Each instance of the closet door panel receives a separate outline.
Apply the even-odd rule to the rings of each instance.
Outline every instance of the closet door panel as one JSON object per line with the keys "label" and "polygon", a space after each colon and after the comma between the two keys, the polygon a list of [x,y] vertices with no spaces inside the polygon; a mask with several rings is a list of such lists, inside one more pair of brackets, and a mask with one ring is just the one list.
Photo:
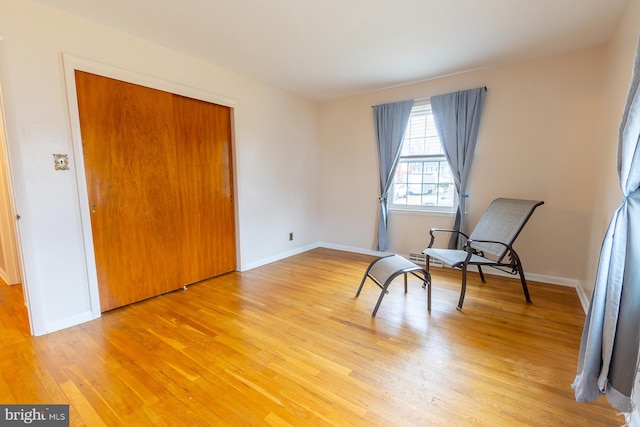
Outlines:
{"label": "closet door panel", "polygon": [[181,221],[182,242],[180,260],[182,279],[183,283],[191,283],[232,271],[236,269],[235,224],[233,190],[233,171],[231,147],[231,117],[229,108],[206,102],[180,96],[174,94],[174,110],[180,196],[179,206]]}
{"label": "closet door panel", "polygon": [[179,204],[179,180],[172,94],[92,74],[76,71],[76,82],[85,168],[91,215],[91,222],[101,307],[104,311],[174,290],[182,286],[180,263],[183,259],[180,254],[182,234]]}

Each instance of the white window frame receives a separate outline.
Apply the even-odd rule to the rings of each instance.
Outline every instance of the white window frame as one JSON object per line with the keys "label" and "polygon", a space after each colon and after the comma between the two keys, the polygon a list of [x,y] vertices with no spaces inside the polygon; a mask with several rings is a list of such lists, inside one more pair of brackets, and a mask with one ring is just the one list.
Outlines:
{"label": "white window frame", "polygon": [[[424,181],[412,184],[408,182],[404,184],[404,188],[396,188],[396,182],[392,183],[388,198],[388,209],[394,211],[411,211],[431,213],[436,213],[451,214],[455,213],[457,193],[455,189],[455,185],[451,183],[453,187],[452,200],[452,206],[446,206],[425,205],[411,204],[394,204],[396,191],[405,192],[405,200],[409,195],[411,186],[415,188],[415,185],[424,185],[433,184],[438,192],[440,173],[438,173],[436,183],[424,183]],[[396,166],[394,173],[394,182],[395,176],[402,163],[417,162],[438,162],[439,169],[444,165],[450,171],[448,163],[444,154],[444,149],[442,153],[432,154],[401,155]],[[430,112],[430,98],[416,100],[411,114],[414,115],[414,109],[424,109],[426,106]],[[410,134],[409,129],[405,133],[405,139]],[[407,125],[409,127],[411,123],[411,117]],[[423,195],[426,193],[418,193]]]}

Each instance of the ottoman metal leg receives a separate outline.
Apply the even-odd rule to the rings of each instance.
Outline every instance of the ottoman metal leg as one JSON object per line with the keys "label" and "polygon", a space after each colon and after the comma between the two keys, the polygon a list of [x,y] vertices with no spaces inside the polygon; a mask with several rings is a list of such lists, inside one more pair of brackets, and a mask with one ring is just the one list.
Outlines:
{"label": "ottoman metal leg", "polygon": [[431,281],[429,272],[425,269],[398,255],[391,255],[376,259],[369,265],[364,275],[356,294],[356,297],[358,297],[367,278],[370,278],[381,290],[381,292],[372,314],[375,317],[384,296],[388,292],[388,288],[391,282],[400,274],[404,274],[404,280],[405,294],[407,291],[407,273],[410,273],[423,281],[423,285],[427,290],[428,310],[431,311]]}

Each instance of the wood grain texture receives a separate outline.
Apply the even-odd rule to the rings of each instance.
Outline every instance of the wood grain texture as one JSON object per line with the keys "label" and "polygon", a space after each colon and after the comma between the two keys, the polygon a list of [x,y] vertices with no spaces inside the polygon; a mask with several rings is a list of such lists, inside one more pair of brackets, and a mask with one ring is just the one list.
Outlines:
{"label": "wood grain texture", "polygon": [[105,311],[180,288],[184,285],[235,270],[236,260],[231,144],[230,108],[220,106],[76,70],[76,83],[94,248],[100,295],[101,311]]}
{"label": "wood grain texture", "polygon": [[490,275],[485,285],[471,274],[464,312],[455,310],[460,286],[459,272],[434,268],[432,313],[426,311],[426,295],[419,280],[410,275],[408,294],[404,293],[401,276],[391,285],[375,319],[370,315],[379,293],[377,287],[368,281],[358,299],[354,294],[372,257],[325,249],[317,249],[246,272],[226,274],[177,291],[105,313],[100,319],[42,337],[28,337],[20,287],[0,286],[0,403],[70,403],[71,425],[154,426],[264,425],[273,426],[621,426],[625,421],[602,399],[590,404],[576,404],[570,385],[574,378],[584,315],[574,288],[530,282],[532,304],[525,304],[519,281]]}
{"label": "wood grain texture", "polygon": [[179,206],[181,217],[181,243],[179,263],[182,283],[187,284],[236,270],[235,225],[233,191],[233,170],[231,146],[230,108],[176,95],[173,100],[176,135],[176,151],[178,152]]}
{"label": "wood grain texture", "polygon": [[101,311],[108,310],[182,287],[178,267],[175,261],[178,254],[175,243],[179,241],[180,213],[175,204],[179,189],[171,94],[108,78],[76,71],[76,80],[86,176],[91,213],[91,221],[100,295]]}

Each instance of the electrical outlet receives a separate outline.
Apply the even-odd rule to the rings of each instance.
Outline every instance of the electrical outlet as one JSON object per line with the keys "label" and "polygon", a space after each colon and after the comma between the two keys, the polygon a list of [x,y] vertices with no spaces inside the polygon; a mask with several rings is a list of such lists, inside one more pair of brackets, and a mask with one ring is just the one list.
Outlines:
{"label": "electrical outlet", "polygon": [[294,239],[294,234],[295,233],[291,232],[289,234],[289,241],[293,241]]}

